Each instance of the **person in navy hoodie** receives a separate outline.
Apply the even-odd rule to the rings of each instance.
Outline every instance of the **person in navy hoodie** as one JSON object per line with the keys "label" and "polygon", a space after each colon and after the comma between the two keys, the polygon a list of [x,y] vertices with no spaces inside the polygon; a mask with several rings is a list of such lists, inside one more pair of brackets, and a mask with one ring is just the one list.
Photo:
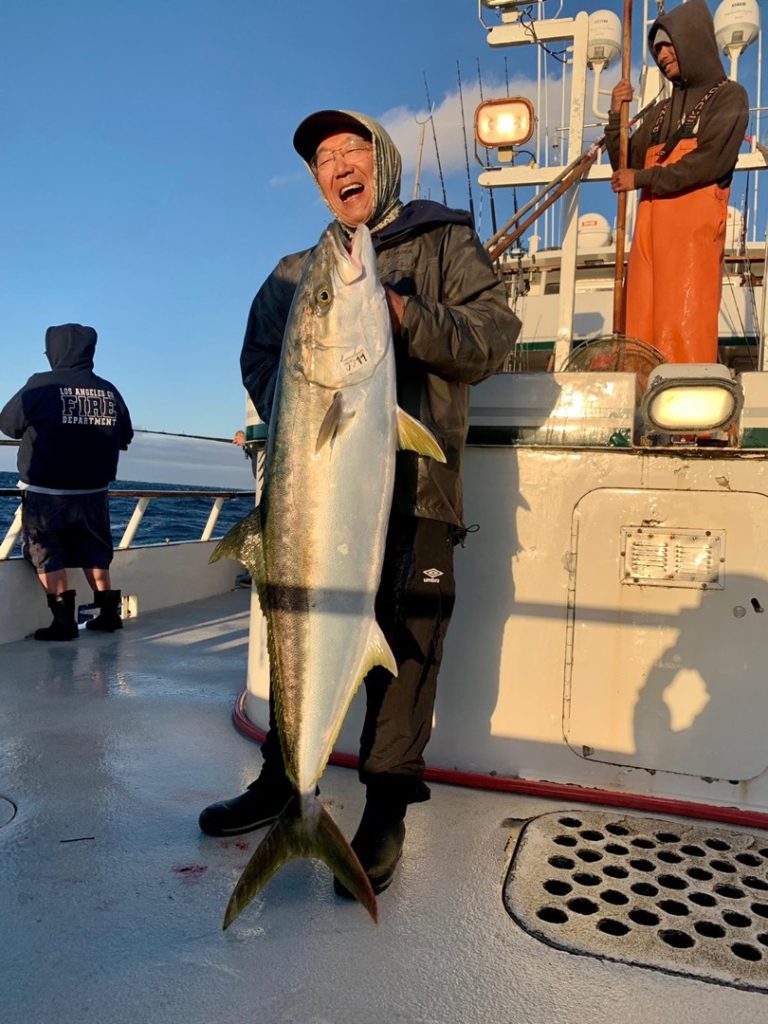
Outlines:
{"label": "person in navy hoodie", "polygon": [[64,641],[78,638],[74,590],[68,589],[67,568],[82,567],[100,614],[86,625],[90,629],[112,632],[122,628],[119,590],[113,590],[109,570],[114,553],[108,511],[108,484],[115,479],[120,450],[126,450],[134,435],[129,412],[116,386],[92,372],[97,336],[95,329],[75,323],[49,327],[46,333],[46,354],[52,371],[34,374],[0,411],[0,431],[20,441],[18,464],[22,494],[22,532],[24,556],[32,563],[45,590],[53,624],[35,631],[36,641]]}

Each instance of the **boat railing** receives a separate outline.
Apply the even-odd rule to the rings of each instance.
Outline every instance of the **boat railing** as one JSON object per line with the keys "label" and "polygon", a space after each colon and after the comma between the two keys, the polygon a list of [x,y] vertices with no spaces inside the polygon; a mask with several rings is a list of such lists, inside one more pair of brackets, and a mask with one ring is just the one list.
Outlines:
{"label": "boat railing", "polygon": [[[173,499],[179,500],[208,499],[213,503],[199,540],[182,541],[178,543],[198,543],[210,540],[225,501],[247,497],[253,498],[253,492],[242,490],[146,490],[118,489],[109,491],[110,500],[132,498],[137,501],[117,547],[118,551],[130,548],[148,505],[152,500]],[[0,561],[10,558],[21,533],[21,502],[19,502],[11,523],[0,544]],[[0,498],[18,497],[19,493],[18,488],[0,488]]]}

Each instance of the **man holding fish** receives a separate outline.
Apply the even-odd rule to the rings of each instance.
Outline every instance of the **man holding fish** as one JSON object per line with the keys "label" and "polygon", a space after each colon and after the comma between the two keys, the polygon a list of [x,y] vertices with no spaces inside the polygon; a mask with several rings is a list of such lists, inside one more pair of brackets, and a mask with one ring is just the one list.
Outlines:
{"label": "man holding fish", "polygon": [[[371,910],[360,884],[377,894],[389,885],[402,853],[407,805],[429,799],[422,754],[430,736],[438,671],[454,601],[453,548],[464,536],[461,467],[468,422],[468,389],[500,368],[521,329],[467,214],[429,201],[400,202],[401,156],[384,128],[366,114],[323,109],[301,122],[293,139],[335,219],[314,249],[283,258],[259,291],[251,307],[241,358],[242,379],[262,419],[271,422],[265,494],[253,518],[222,541],[222,556],[236,552],[252,569],[269,627],[272,699],[270,729],[262,748],[264,763],[258,779],[240,796],[208,806],[200,816],[200,828],[209,835],[232,836],[277,822],[239,883],[226,919],[228,924],[287,856],[319,856],[333,868],[338,895],[354,895]],[[366,788],[365,810],[351,846],[365,876],[339,865],[345,857],[326,814],[316,807],[315,788],[355,688],[364,676],[368,706],[361,739],[359,775]],[[323,657],[326,682],[296,679]],[[305,625],[322,606],[326,617],[321,628]],[[273,852],[278,845],[294,846],[288,854]],[[342,692],[329,694],[337,675]],[[351,647],[346,662],[336,650]],[[329,639],[338,622],[339,641]]]}

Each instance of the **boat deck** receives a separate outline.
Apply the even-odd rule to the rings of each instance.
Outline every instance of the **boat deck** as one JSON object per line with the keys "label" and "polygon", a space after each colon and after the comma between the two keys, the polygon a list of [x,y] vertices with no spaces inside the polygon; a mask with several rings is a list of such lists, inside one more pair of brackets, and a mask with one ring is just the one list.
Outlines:
{"label": "boat deck", "polygon": [[[585,1020],[593,1024],[709,1024],[763,1022],[768,1016],[768,995],[559,950],[536,940],[516,924],[503,907],[502,890],[514,820],[565,809],[569,804],[435,785],[431,802],[410,809],[404,861],[392,887],[379,898],[380,923],[375,927],[360,907],[335,898],[327,869],[313,862],[293,862],[283,870],[225,934],[221,930],[222,913],[234,884],[262,832],[224,841],[200,834],[196,816],[207,802],[239,792],[258,771],[259,750],[231,726],[232,704],[244,685],[249,593],[244,590],[143,616],[115,635],[84,635],[70,644],[12,643],[0,648],[2,672],[0,807],[0,884],[4,895],[0,942],[0,993],[3,1024],[97,1021],[201,1024],[216,1021],[313,1024],[569,1024]],[[362,807],[362,791],[352,770],[329,768],[322,782],[323,797],[345,833],[351,836]]]}

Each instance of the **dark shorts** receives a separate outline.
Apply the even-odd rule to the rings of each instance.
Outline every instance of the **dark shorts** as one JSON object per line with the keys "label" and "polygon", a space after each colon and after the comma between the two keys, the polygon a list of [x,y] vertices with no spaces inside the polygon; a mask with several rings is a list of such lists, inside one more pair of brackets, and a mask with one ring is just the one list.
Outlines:
{"label": "dark shorts", "polygon": [[27,491],[22,494],[22,531],[23,553],[39,574],[48,573],[67,568],[109,568],[113,557],[113,545],[109,521],[108,494],[106,490],[94,493],[78,495],[51,495]]}

